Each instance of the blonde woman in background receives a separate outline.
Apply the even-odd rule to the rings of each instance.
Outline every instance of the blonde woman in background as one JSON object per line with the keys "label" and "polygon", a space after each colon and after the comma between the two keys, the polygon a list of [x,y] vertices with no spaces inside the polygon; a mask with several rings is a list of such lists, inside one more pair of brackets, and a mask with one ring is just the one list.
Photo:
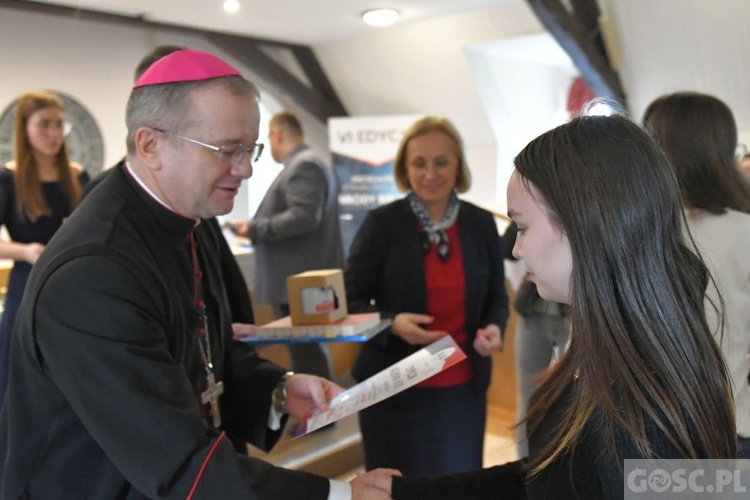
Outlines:
{"label": "blonde woman in background", "polygon": [[24,94],[18,99],[14,128],[14,159],[0,169],[0,225],[5,225],[11,241],[0,240],[0,259],[12,259],[15,263],[10,275],[0,327],[0,407],[4,398],[7,383],[11,330],[31,269],[47,243],[79,201],[83,186],[90,180],[82,166],[70,160],[65,142],[66,124],[64,118],[64,106],[62,100],[54,94],[46,91],[32,91]]}
{"label": "blonde woman in background", "polygon": [[491,354],[502,349],[502,337],[508,316],[508,301],[505,289],[501,241],[491,213],[458,198],[458,194],[468,191],[471,179],[460,135],[448,119],[427,116],[414,123],[404,135],[397,153],[394,168],[395,183],[406,197],[368,212],[353,242],[346,268],[347,304],[351,312],[379,311],[382,316],[393,320],[392,327],[364,344],[352,370],[355,379],[362,381],[443,336],[450,335],[467,355],[467,359],[411,388],[361,412],[359,416],[367,468],[392,467],[412,476],[444,474],[481,468],[482,464],[487,395],[492,365]]}

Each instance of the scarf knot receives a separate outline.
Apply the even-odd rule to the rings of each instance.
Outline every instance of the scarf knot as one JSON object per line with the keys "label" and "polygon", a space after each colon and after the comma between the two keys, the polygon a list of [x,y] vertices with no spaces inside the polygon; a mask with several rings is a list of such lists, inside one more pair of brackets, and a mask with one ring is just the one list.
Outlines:
{"label": "scarf knot", "polygon": [[423,243],[423,247],[425,254],[429,252],[431,245],[435,245],[440,260],[444,262],[448,260],[450,256],[450,252],[449,241],[446,232],[457,220],[460,205],[455,189],[451,194],[446,212],[441,220],[436,222],[431,220],[423,203],[411,190],[407,196],[412,211],[418,220],[422,227]]}

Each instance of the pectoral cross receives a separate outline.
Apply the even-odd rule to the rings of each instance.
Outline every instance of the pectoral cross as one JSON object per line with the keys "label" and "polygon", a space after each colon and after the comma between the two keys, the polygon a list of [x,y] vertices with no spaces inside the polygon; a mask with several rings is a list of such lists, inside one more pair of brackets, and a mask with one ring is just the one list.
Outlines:
{"label": "pectoral cross", "polygon": [[208,388],[200,394],[203,404],[210,404],[211,412],[213,420],[213,424],[215,428],[219,428],[221,425],[221,419],[219,403],[219,396],[224,393],[223,382],[216,383],[215,378],[213,373],[208,373],[207,378]]}

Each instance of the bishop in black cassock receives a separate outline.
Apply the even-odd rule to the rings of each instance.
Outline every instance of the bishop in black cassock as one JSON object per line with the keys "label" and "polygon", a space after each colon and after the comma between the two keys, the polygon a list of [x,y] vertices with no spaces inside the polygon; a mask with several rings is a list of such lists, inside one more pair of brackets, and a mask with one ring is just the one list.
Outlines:
{"label": "bishop in black cassock", "polygon": [[[280,468],[236,453],[225,431],[265,449],[273,445],[280,434],[268,428],[272,392],[286,370],[257,356],[251,348],[233,339],[228,301],[221,277],[218,239],[203,238],[195,247],[196,217],[180,215],[146,187],[133,168],[118,168],[81,203],[45,249],[32,272],[17,320],[11,353],[9,390],[0,417],[0,498],[222,498],[326,499],[331,482],[324,478]],[[159,135],[159,149],[174,156],[158,168],[181,168],[200,180],[196,167],[220,169],[216,164],[196,165],[196,158],[217,158],[211,151],[180,149]],[[235,102],[257,115],[257,106],[214,85],[200,95],[218,97],[220,103]],[[140,172],[164,179],[162,171],[151,173],[141,161]],[[192,160],[192,165],[175,162],[177,152]],[[160,131],[151,126],[144,133],[153,139]],[[323,391],[336,391],[321,380]],[[155,140],[137,147],[154,147]]]}
{"label": "bishop in black cassock", "polygon": [[[295,482],[288,479],[297,473],[273,467],[261,461],[238,456],[227,439],[217,443],[219,432],[206,423],[208,409],[197,402],[196,394],[204,378],[197,332],[200,316],[194,304],[189,236],[196,223],[169,211],[150,198],[123,169],[117,169],[84,202],[44,252],[33,272],[18,320],[18,343],[13,348],[12,387],[0,418],[0,449],[6,453],[1,465],[0,498],[15,498],[28,492],[32,498],[95,498],[186,497],[207,454],[213,453],[199,488],[225,499],[255,490],[261,498],[325,498],[328,486],[325,479],[306,475]],[[207,315],[215,376],[223,382],[225,391],[221,398],[222,427],[263,448],[268,448],[280,437],[267,426],[272,389],[285,370],[259,357],[246,345],[232,339],[230,317],[216,257],[218,244],[198,247],[204,293],[209,311]]]}

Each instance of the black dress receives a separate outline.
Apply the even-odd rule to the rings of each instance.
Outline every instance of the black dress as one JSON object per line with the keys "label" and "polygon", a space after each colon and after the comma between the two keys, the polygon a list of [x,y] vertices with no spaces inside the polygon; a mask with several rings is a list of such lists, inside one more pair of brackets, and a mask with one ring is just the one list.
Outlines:
{"label": "black dress", "polygon": [[[0,171],[0,226],[5,225],[12,241],[19,243],[39,243],[46,245],[72,210],[70,201],[60,182],[42,182],[43,197],[51,212],[49,216],[43,216],[32,222],[21,215],[18,208],[13,171],[3,167]],[[0,406],[3,401],[7,384],[9,346],[12,327],[26,284],[32,266],[26,262],[15,262],[9,278],[0,327]],[[90,178],[83,170],[77,178],[83,188]]]}

